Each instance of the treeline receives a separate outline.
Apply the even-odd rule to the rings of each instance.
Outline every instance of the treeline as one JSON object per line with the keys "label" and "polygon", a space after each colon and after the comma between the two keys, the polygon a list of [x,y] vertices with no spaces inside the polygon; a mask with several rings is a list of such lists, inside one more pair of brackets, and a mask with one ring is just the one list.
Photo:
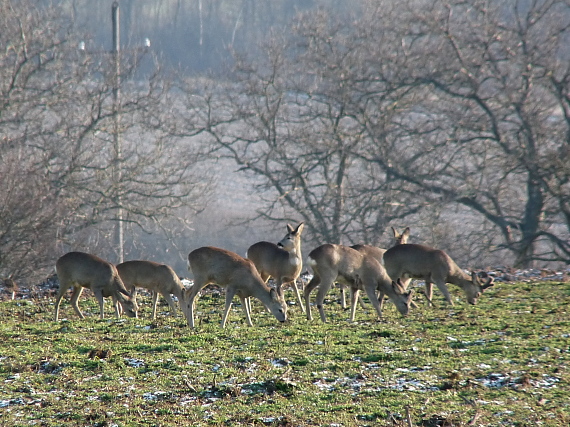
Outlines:
{"label": "treeline", "polygon": [[[105,49],[78,50],[77,40],[90,40],[78,31],[81,2],[71,2],[66,10],[34,1],[0,0],[2,14],[0,72],[0,276],[29,279],[53,269],[53,261],[67,249],[82,249],[117,260],[116,222],[124,223],[129,244],[124,257],[144,257],[174,264],[193,246],[188,237],[200,210],[209,216],[209,225],[219,212],[210,212],[213,186],[221,175],[238,171],[247,186],[244,192],[256,208],[254,214],[233,212],[234,226],[204,232],[244,238],[243,223],[260,224],[267,230],[282,230],[285,223],[306,222],[303,246],[308,250],[324,242],[386,244],[388,227],[411,226],[412,241],[444,248],[462,265],[567,265],[570,257],[570,71],[567,67],[570,8],[564,1],[527,2],[365,1],[340,9],[341,2],[216,2],[121,2],[122,16],[163,23],[202,7],[186,28],[203,30],[228,15],[227,25],[218,28],[223,45],[233,39],[231,67],[214,78],[172,73],[156,43],[141,48],[133,42],[128,19],[124,24],[128,47],[116,58]],[[245,45],[236,47],[240,20],[251,23]],[[104,13],[110,21],[110,6],[88,4],[94,17]],[[267,6],[277,26],[272,29],[262,13]],[[157,239],[136,237],[149,232]]]}
{"label": "treeline", "polygon": [[[193,73],[219,69],[227,64],[231,57],[230,53],[235,50],[253,52],[257,51],[259,41],[266,38],[272,27],[287,27],[298,12],[322,6],[331,7],[340,12],[358,7],[361,1],[323,0],[195,0],[190,1],[176,0],[120,0],[121,25],[124,45],[132,48],[143,44],[146,37],[150,40],[154,49],[161,54],[161,59],[167,67],[181,67],[187,72]],[[93,46],[106,46],[110,50],[111,38],[111,2],[79,0],[62,0],[60,4],[72,13],[77,26],[88,31],[93,37]]]}

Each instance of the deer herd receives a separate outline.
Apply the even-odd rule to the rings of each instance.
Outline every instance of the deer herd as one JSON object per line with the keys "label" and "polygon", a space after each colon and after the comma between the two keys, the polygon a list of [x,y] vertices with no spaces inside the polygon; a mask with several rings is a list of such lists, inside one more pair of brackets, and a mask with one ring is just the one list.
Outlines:
{"label": "deer herd", "polygon": [[[90,289],[99,302],[100,318],[104,318],[104,297],[112,297],[117,318],[124,312],[129,317],[137,317],[138,307],[136,302],[137,288],[145,288],[153,293],[152,319],[156,318],[156,307],[159,294],[163,296],[169,305],[172,315],[177,313],[171,294],[177,298],[190,327],[195,328],[195,308],[200,291],[211,283],[226,289],[225,306],[220,327],[225,328],[234,296],[239,297],[248,325],[252,327],[251,314],[251,297],[256,297],[279,322],[287,321],[287,308],[283,288],[287,284],[293,288],[300,308],[308,319],[312,321],[310,293],[318,287],[315,303],[322,321],[327,320],[324,308],[325,297],[335,282],[341,287],[341,301],[345,309],[345,288],[350,289],[351,300],[350,321],[354,321],[357,304],[360,300],[360,292],[364,291],[378,316],[382,316],[384,297],[388,297],[404,317],[415,304],[412,300],[412,291],[407,289],[412,278],[425,281],[425,296],[432,306],[433,284],[437,286],[449,304],[454,304],[446,284],[451,283],[461,288],[470,304],[475,304],[485,289],[493,286],[493,279],[485,274],[465,273],[445,251],[422,245],[407,243],[411,231],[407,228],[400,234],[393,228],[394,246],[386,250],[373,246],[361,244],[349,247],[337,244],[324,244],[311,251],[306,260],[314,274],[308,284],[300,289],[299,285],[303,264],[301,249],[301,235],[305,224],[301,223],[295,228],[288,224],[286,236],[277,243],[262,241],[249,246],[245,258],[228,250],[207,246],[196,249],[188,254],[188,270],[193,273],[194,284],[186,288],[170,266],[150,261],[138,260],[128,261],[115,265],[94,255],[82,252],[70,252],[57,259],[56,270],[60,284],[55,303],[55,321],[58,321],[60,302],[68,289],[73,288],[70,303],[79,317],[85,319],[77,303],[84,287]],[[273,279],[274,287],[268,285],[269,278]]]}

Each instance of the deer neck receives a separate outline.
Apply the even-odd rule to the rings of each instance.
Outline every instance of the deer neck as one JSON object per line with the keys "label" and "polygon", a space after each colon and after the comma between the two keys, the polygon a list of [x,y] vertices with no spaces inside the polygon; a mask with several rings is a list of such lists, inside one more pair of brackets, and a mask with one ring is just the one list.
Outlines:
{"label": "deer neck", "polygon": [[184,296],[184,291],[185,289],[181,282],[178,280],[172,290],[172,292],[178,299],[182,300]]}
{"label": "deer neck", "polygon": [[286,252],[289,259],[289,263],[294,266],[297,266],[301,264],[301,254],[300,245],[295,246],[289,250],[283,249]]}
{"label": "deer neck", "polygon": [[455,284],[463,289],[468,286],[472,286],[473,285],[472,281],[471,276],[466,273],[458,267],[450,272],[447,282]]}
{"label": "deer neck", "polygon": [[258,284],[252,284],[247,287],[247,293],[251,296],[256,298],[266,305],[271,302],[270,292],[270,288],[264,283],[262,282]]}

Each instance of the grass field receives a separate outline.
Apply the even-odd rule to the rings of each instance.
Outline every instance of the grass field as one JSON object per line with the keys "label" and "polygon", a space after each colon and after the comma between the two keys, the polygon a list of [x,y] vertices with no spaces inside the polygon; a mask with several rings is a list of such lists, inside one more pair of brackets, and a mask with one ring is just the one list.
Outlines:
{"label": "grass field", "polygon": [[440,293],[435,293],[436,308],[429,308],[417,294],[419,308],[403,319],[391,303],[386,304],[383,320],[375,320],[372,309],[358,310],[356,323],[347,322],[349,313],[341,309],[335,292],[330,294],[325,307],[330,323],[308,322],[297,306],[290,307],[290,321],[282,325],[255,303],[253,328],[247,327],[240,306],[234,306],[226,330],[219,329],[224,296],[216,292],[207,293],[198,302],[198,329],[190,331],[184,318],[167,316],[168,306],[162,305],[156,321],[150,320],[150,298],[139,299],[142,310],[140,319],[116,319],[108,301],[105,319],[100,321],[95,299],[85,292],[79,304],[88,319],[81,322],[65,300],[59,316],[69,319],[53,323],[53,298],[0,302],[0,424],[8,426],[139,426],[204,425],[247,426],[570,426],[570,283],[541,283],[498,283],[484,294],[477,306],[468,306],[458,288],[450,286],[457,304],[453,307],[446,306]]}

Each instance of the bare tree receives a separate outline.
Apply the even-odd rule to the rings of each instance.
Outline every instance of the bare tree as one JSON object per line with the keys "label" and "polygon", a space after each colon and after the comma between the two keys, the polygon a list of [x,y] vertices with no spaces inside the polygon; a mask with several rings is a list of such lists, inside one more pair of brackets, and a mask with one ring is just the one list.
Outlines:
{"label": "bare tree", "polygon": [[[272,221],[305,221],[313,243],[346,241],[350,243],[364,241],[377,243],[391,220],[404,217],[420,209],[421,204],[415,203],[400,185],[385,175],[379,176],[356,154],[364,143],[361,127],[356,119],[353,98],[359,96],[352,84],[360,78],[367,78],[366,47],[361,40],[354,40],[344,26],[344,20],[330,22],[325,26],[320,25],[324,16],[307,14],[299,17],[295,24],[296,38],[284,37],[276,30],[263,46],[264,58],[248,58],[238,55],[228,83],[211,90],[188,85],[183,88],[188,95],[186,105],[191,112],[185,129],[177,128],[181,135],[200,135],[212,142],[212,154],[233,159],[240,170],[257,179],[256,196],[263,202],[256,217]],[[378,84],[375,88],[388,98],[389,92]]]}
{"label": "bare tree", "polygon": [[568,51],[565,47],[570,32],[568,3],[559,1],[533,2],[428,2],[411,1],[402,5],[402,14],[387,16],[377,9],[378,24],[398,35],[401,41],[397,55],[400,72],[393,83],[411,88],[407,96],[414,96],[417,102],[392,120],[389,132],[371,127],[367,135],[373,141],[367,160],[378,165],[381,171],[413,185],[418,193],[425,192],[432,203],[460,204],[480,217],[486,233],[492,232],[494,247],[505,249],[512,254],[516,266],[529,266],[534,261],[568,261],[570,236],[564,210],[569,170],[568,150],[570,125],[568,118]]}
{"label": "bare tree", "polygon": [[[38,6],[33,1],[19,2],[1,0],[2,18],[1,45],[6,46],[0,59],[0,127],[3,137],[0,147],[0,182],[3,205],[1,209],[0,274],[10,276],[17,274],[25,277],[52,263],[61,250],[57,244],[76,247],[99,244],[91,237],[100,234],[101,249],[109,250],[108,225],[119,207],[126,212],[125,221],[142,226],[170,216],[179,208],[199,208],[202,195],[207,192],[208,181],[193,175],[192,168],[199,151],[170,143],[169,137],[155,128],[151,119],[166,102],[169,86],[149,53],[142,50],[132,51],[122,57],[121,133],[123,142],[122,156],[117,158],[113,151],[115,109],[113,103],[115,69],[108,53],[104,50],[88,53],[77,48],[79,37],[68,18],[53,7]],[[140,64],[144,60],[151,71],[144,74]],[[120,182],[113,179],[116,168],[121,169]]]}
{"label": "bare tree", "polygon": [[210,141],[212,156],[232,158],[239,170],[257,179],[256,195],[263,204],[256,217],[281,221],[304,221],[314,243],[363,241],[377,244],[386,226],[393,222],[413,224],[415,230],[432,228],[434,240],[446,235],[448,244],[472,242],[461,250],[469,257],[482,257],[486,252],[521,267],[537,262],[568,262],[570,236],[568,219],[569,123],[567,48],[569,10],[567,2],[551,0],[542,2],[442,1],[409,0],[405,2],[373,1],[358,3],[352,12],[337,14],[334,10],[320,9],[300,13],[289,27],[292,31],[277,29],[263,41],[261,59],[236,54],[235,66],[223,81],[184,85],[184,112],[169,128],[172,135]]}

